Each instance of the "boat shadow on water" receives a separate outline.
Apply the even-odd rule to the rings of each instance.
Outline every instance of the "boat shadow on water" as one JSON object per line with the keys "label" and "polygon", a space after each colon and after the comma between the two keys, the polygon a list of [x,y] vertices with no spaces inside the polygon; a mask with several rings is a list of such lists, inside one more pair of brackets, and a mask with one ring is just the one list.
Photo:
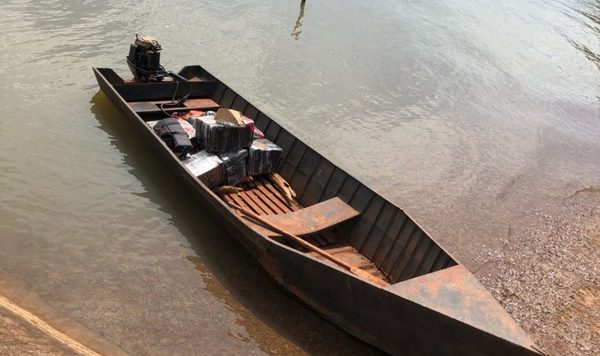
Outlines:
{"label": "boat shadow on water", "polygon": [[268,353],[286,353],[302,351],[312,354],[381,354],[378,350],[342,331],[307,308],[277,285],[265,271],[245,252],[244,248],[219,225],[191,193],[170,170],[164,168],[160,160],[148,158],[148,146],[141,137],[137,137],[128,120],[119,112],[101,91],[91,98],[91,111],[99,122],[99,127],[111,137],[112,145],[122,153],[124,161],[130,168],[129,172],[137,178],[147,190],[143,193],[137,193],[156,204],[160,210],[169,216],[172,223],[189,243],[190,253],[186,258],[200,273],[208,291],[219,299],[238,316],[238,323],[243,326],[262,350]]}

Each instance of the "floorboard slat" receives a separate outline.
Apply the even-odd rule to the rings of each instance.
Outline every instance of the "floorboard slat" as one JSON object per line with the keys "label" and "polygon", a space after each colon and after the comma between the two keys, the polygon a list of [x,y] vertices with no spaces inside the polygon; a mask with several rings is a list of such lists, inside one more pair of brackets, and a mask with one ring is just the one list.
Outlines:
{"label": "floorboard slat", "polygon": [[267,188],[265,186],[262,182],[258,181],[254,183],[256,187],[262,194],[264,196],[267,198],[280,209],[282,213],[286,213],[291,211],[293,210],[289,207],[283,202]]}

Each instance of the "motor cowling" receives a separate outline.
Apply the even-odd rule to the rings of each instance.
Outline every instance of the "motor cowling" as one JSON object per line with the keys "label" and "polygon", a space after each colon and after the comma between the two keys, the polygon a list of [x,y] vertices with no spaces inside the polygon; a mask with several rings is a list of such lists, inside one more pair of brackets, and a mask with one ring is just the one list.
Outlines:
{"label": "motor cowling", "polygon": [[160,62],[160,52],[162,49],[160,45],[156,39],[150,36],[140,36],[136,35],[136,39],[134,43],[130,45],[130,50],[127,59],[128,65],[134,76],[134,79],[145,82],[160,81],[165,77],[165,71]]}

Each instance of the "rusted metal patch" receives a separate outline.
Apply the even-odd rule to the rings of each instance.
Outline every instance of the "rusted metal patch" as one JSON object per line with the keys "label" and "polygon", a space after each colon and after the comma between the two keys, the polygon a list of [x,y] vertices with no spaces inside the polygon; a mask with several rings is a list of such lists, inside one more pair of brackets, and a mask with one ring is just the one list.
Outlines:
{"label": "rusted metal patch", "polygon": [[395,294],[469,325],[534,351],[535,345],[531,339],[465,267],[457,265],[452,267],[388,286],[387,290]]}

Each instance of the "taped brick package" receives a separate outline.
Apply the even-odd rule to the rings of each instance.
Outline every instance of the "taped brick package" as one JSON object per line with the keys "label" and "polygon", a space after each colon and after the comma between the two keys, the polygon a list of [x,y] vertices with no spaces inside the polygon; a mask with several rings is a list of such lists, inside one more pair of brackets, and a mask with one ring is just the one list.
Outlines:
{"label": "taped brick package", "polygon": [[279,166],[282,155],[282,149],[267,139],[255,139],[248,150],[247,174],[251,176],[270,173],[276,171]]}

